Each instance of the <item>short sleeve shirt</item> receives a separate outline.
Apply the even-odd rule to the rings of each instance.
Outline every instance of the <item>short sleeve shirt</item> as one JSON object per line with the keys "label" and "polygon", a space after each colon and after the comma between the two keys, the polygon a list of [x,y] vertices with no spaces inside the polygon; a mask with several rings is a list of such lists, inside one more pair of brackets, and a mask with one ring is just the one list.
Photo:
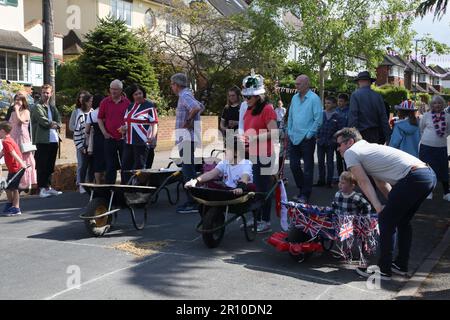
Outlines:
{"label": "short sleeve shirt", "polygon": [[250,178],[250,183],[253,182],[252,165],[251,161],[244,159],[237,165],[232,165],[226,160],[221,161],[217,164],[216,169],[220,171],[223,182],[230,188],[236,188],[239,181],[240,181],[244,174],[247,174]]}
{"label": "short sleeve shirt", "polygon": [[125,97],[121,97],[121,100],[117,104],[113,101],[111,97],[105,97],[100,104],[100,110],[98,116],[98,118],[104,121],[106,131],[116,140],[122,140],[122,134],[118,130],[124,123],[124,116],[127,109],[131,102]]}
{"label": "short sleeve shirt", "polygon": [[[252,115],[252,108],[248,108],[244,116],[244,134],[249,137],[262,134],[268,131],[268,124],[272,121],[277,121],[277,116],[271,104],[266,104],[265,106],[259,115]],[[272,156],[272,142],[269,135],[267,142],[266,150],[262,150],[259,145],[259,141],[258,143],[255,142],[249,145],[249,154],[253,156],[261,155],[268,156]]]}
{"label": "short sleeve shirt", "polygon": [[[239,105],[237,106],[233,106],[235,107],[229,106],[225,107],[222,113],[221,117],[224,121],[225,119],[225,125],[228,129],[228,124],[230,120],[234,121],[239,122],[239,115],[240,107]],[[235,130],[238,129],[238,124],[231,128]]]}
{"label": "short sleeve shirt", "polygon": [[3,152],[6,166],[7,166],[9,174],[10,173],[16,173],[21,169],[21,165],[20,164],[12,155],[12,151],[15,151],[17,155],[22,159],[22,155],[18,146],[10,136],[9,138],[9,136],[2,140]]}
{"label": "short sleeve shirt", "polygon": [[408,174],[413,166],[423,165],[423,162],[415,157],[403,151],[390,147],[377,144],[371,144],[364,140],[361,140],[356,143],[344,153],[344,158],[348,168],[361,165],[367,174],[379,180],[387,182],[392,185],[394,185]]}

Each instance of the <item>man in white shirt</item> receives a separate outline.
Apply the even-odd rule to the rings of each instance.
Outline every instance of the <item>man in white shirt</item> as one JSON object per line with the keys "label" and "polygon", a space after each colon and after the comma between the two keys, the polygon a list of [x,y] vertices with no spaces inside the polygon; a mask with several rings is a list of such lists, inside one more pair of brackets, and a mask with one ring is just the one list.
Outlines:
{"label": "man in white shirt", "polygon": [[[359,186],[378,214],[380,234],[380,256],[377,266],[357,267],[357,273],[368,278],[376,272],[384,280],[390,280],[392,272],[403,275],[407,275],[412,236],[411,220],[420,206],[436,185],[436,177],[432,169],[420,160],[400,150],[362,140],[361,134],[354,128],[344,128],[335,134],[338,146],[338,150],[344,158],[348,168],[355,177]],[[386,204],[382,205],[370,181],[369,176],[373,178],[377,187],[386,199]],[[397,230],[398,256],[393,261],[393,236]]]}

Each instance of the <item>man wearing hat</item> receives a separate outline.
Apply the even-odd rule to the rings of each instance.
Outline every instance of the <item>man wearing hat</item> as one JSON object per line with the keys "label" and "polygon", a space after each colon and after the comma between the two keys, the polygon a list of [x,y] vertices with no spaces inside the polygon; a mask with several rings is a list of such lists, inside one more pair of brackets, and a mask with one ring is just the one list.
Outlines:
{"label": "man wearing hat", "polygon": [[395,107],[398,112],[399,120],[395,122],[390,142],[390,146],[408,153],[418,158],[419,156],[419,145],[421,137],[419,126],[419,121],[417,117],[416,113],[418,109],[413,101],[407,100],[396,106]]}
{"label": "man wearing hat", "polygon": [[364,139],[370,143],[383,143],[390,140],[390,130],[384,102],[382,96],[371,89],[371,84],[377,80],[372,78],[367,70],[363,72],[359,73],[355,81],[358,83],[359,89],[352,94],[350,101],[349,121],[348,123],[349,127],[354,127],[358,129]]}

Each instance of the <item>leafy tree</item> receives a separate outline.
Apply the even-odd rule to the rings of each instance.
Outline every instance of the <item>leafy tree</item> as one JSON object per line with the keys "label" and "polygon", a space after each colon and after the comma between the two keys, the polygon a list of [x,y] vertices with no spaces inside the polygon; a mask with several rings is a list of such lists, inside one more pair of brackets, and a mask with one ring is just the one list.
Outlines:
{"label": "leafy tree", "polygon": [[434,10],[434,14],[435,18],[441,19],[442,17],[446,12],[447,7],[448,3],[448,0],[426,0],[419,4],[419,5],[416,12],[419,16],[423,17],[424,16],[428,13]]}
{"label": "leafy tree", "polygon": [[326,78],[344,77],[347,71],[357,71],[359,67],[354,59],[359,57],[366,60],[368,69],[374,69],[381,61],[388,45],[396,47],[401,51],[405,51],[410,48],[413,35],[410,29],[414,16],[400,14],[413,8],[413,2],[406,0],[376,0],[372,1],[354,0],[331,0],[327,1],[307,0],[257,0],[259,6],[271,6],[280,8],[286,12],[292,12],[299,18],[302,24],[301,28],[294,28],[287,26],[279,26],[285,31],[284,36],[298,45],[300,49],[300,62],[308,66],[319,75],[318,85],[321,97],[323,98]]}
{"label": "leafy tree", "polygon": [[107,90],[111,81],[115,79],[123,80],[125,86],[135,83],[142,85],[147,91],[151,98],[157,97],[159,93],[158,83],[155,74],[154,70],[146,55],[145,45],[136,35],[129,31],[124,21],[118,20],[108,17],[100,20],[96,28],[88,33],[83,48],[84,50],[78,61],[79,67],[79,71],[85,83],[85,88],[95,92]]}

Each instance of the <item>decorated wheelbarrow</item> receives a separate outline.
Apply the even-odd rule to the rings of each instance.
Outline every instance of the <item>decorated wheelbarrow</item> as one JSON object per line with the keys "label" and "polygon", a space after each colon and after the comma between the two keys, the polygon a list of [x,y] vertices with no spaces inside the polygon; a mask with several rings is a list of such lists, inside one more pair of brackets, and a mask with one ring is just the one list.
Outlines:
{"label": "decorated wheelbarrow", "polygon": [[378,222],[376,214],[360,216],[342,215],[335,214],[332,208],[326,206],[325,208],[301,203],[289,202],[282,202],[282,204],[288,208],[288,216],[290,219],[290,224],[288,232],[281,232],[273,234],[268,240],[268,243],[273,246],[279,251],[288,252],[293,259],[298,262],[302,262],[309,258],[315,252],[330,251],[335,246],[334,254],[348,261],[352,261],[354,248],[358,251],[360,265],[365,265],[367,255],[371,255],[376,251],[378,231]]}
{"label": "decorated wheelbarrow", "polygon": [[[134,226],[138,230],[142,230],[145,226],[147,219],[149,205],[157,201],[160,191],[166,190],[170,204],[175,204],[179,198],[179,187],[182,182],[182,178],[181,171],[177,169],[161,169],[159,170],[149,169],[133,171],[133,175],[130,180],[130,185],[100,184],[93,184],[85,183],[81,184],[90,195],[90,200],[86,208],[84,213],[79,216],[84,220],[87,231],[92,235],[98,237],[103,235],[109,231],[113,221],[113,215],[116,219],[118,212],[122,209],[128,209]],[[168,186],[176,183],[176,199],[171,198]],[[136,209],[143,209],[143,213],[138,215]]]}
{"label": "decorated wheelbarrow", "polygon": [[[212,248],[218,247],[224,237],[226,226],[240,218],[242,219],[245,237],[247,241],[252,241],[256,238],[257,222],[260,211],[266,202],[270,200],[278,183],[278,181],[267,193],[249,192],[242,195],[236,195],[230,190],[225,190],[197,187],[188,189],[194,200],[200,204],[200,210],[201,220],[195,229],[202,234],[203,241],[207,247]],[[250,212],[252,215],[249,221],[246,216]]]}

